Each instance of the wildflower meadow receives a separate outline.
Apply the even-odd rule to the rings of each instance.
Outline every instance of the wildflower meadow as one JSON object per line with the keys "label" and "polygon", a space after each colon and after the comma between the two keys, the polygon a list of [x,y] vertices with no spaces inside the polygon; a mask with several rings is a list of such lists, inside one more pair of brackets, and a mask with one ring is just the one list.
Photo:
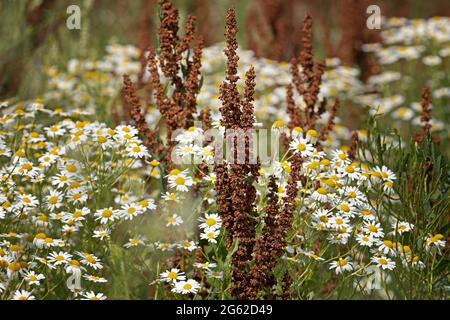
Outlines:
{"label": "wildflower meadow", "polygon": [[407,1],[394,5],[388,1],[308,1],[304,0],[188,1],[46,1],[2,1],[0,2],[0,299],[4,300],[102,300],[109,299],[184,300],[281,300],[342,299],[445,300],[449,298],[450,136],[450,13],[444,1]]}

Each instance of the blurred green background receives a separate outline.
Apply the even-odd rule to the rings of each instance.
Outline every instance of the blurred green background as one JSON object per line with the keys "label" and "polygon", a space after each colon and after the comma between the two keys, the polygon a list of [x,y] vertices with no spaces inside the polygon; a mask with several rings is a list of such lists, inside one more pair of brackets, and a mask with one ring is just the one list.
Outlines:
{"label": "blurred green background", "polygon": [[[70,58],[84,58],[95,59],[103,54],[105,46],[112,42],[135,45],[144,48],[155,43],[157,26],[157,0],[114,1],[105,0],[0,0],[0,100],[16,96],[22,99],[37,96],[46,86],[43,70],[48,65],[64,66]],[[291,38],[297,36],[305,12],[311,12],[316,22],[314,26],[317,56],[331,55],[329,51],[324,49],[324,31],[331,42],[339,46],[339,37],[346,31],[345,23],[349,24],[357,16],[365,19],[367,15],[364,10],[368,4],[378,4],[382,9],[382,15],[387,16],[427,17],[450,14],[450,5],[448,0],[432,0],[428,1],[416,0],[392,1],[339,0],[335,1],[327,0],[318,1],[310,0],[180,0],[174,2],[180,11],[182,22],[189,13],[198,17],[197,25],[207,44],[223,41],[223,26],[225,9],[233,5],[237,10],[240,30],[239,39],[241,47],[254,49],[248,35],[258,29],[258,23],[248,26],[257,18],[265,17],[264,7],[276,7],[281,5],[288,8],[288,12],[281,12],[279,17],[285,24]],[[70,30],[66,27],[67,7],[73,3],[81,7],[81,30]],[[271,50],[267,32],[256,38],[263,50],[262,54]],[[289,56],[289,42],[287,42],[285,56]]]}

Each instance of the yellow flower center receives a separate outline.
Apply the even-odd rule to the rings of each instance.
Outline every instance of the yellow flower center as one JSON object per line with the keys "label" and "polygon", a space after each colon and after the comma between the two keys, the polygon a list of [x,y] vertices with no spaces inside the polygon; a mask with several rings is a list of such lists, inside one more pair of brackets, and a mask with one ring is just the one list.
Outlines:
{"label": "yellow flower center", "polygon": [[77,260],[73,259],[68,263],[72,266],[75,267],[79,267],[80,265],[80,264]]}
{"label": "yellow flower center", "polygon": [[187,283],[183,285],[183,289],[188,290],[192,289],[192,285],[188,283]]}
{"label": "yellow flower center", "polygon": [[44,241],[46,244],[50,244],[53,243],[53,238],[47,237],[44,239]]}
{"label": "yellow flower center", "polygon": [[77,169],[75,165],[71,164],[68,164],[66,167],[67,171],[71,172],[73,172],[71,173],[76,172]]}
{"label": "yellow flower center", "polygon": [[103,217],[107,218],[111,217],[113,213],[112,210],[107,209],[103,211],[102,214]]}
{"label": "yellow flower center", "polygon": [[139,203],[140,206],[143,207],[147,207],[148,206],[148,202],[145,200],[141,200]]}
{"label": "yellow flower center", "polygon": [[35,238],[40,239],[45,239],[46,237],[47,236],[43,233],[40,233],[36,234]]}
{"label": "yellow flower center", "polygon": [[172,217],[168,217],[167,220],[168,223],[172,223],[176,222],[176,217],[170,216]]}
{"label": "yellow flower center", "polygon": [[393,244],[392,241],[388,240],[384,240],[383,242],[385,246],[390,247],[388,248],[393,248]]}
{"label": "yellow flower center", "polygon": [[181,177],[177,177],[179,178],[176,178],[175,183],[178,185],[183,185],[185,182],[186,181],[185,178]]}
{"label": "yellow flower center", "polygon": [[339,259],[337,263],[337,264],[339,267],[343,267],[343,266],[347,265],[347,263],[346,259],[339,258]]}
{"label": "yellow flower center", "polygon": [[345,169],[346,172],[349,173],[354,173],[355,172],[355,168],[354,170],[353,166],[347,166]]}
{"label": "yellow flower center", "polygon": [[56,204],[58,201],[58,197],[56,196],[51,196],[48,201],[50,205],[51,204],[53,205]]}

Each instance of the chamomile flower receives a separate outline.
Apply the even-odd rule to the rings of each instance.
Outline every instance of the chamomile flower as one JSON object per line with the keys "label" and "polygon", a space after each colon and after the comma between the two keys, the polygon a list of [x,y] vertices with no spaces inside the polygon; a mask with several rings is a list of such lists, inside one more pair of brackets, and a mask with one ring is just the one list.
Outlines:
{"label": "chamomile flower", "polygon": [[435,247],[439,249],[445,247],[445,240],[441,240],[445,238],[444,237],[442,234],[438,234],[434,235],[427,237],[425,242],[427,247],[430,248]]}
{"label": "chamomile flower", "polygon": [[175,193],[166,192],[166,193],[162,195],[162,199],[164,199],[166,201],[170,201],[179,202],[179,196]]}
{"label": "chamomile flower", "polygon": [[108,281],[105,278],[93,275],[83,275],[83,278],[87,280],[88,281],[95,283],[105,283]]}
{"label": "chamomile flower", "polygon": [[63,172],[62,173],[55,175],[52,179],[52,185],[59,189],[69,185],[70,180],[68,176],[68,175]]}
{"label": "chamomile flower", "polygon": [[313,144],[317,142],[318,134],[319,133],[315,130],[311,129],[306,132],[306,140],[312,143]]}
{"label": "chamomile flower", "polygon": [[350,220],[343,216],[337,215],[330,218],[330,225],[334,228],[338,229],[344,227],[344,228],[348,228],[350,225]]}
{"label": "chamomile flower", "polygon": [[382,241],[378,241],[377,244],[378,246],[377,251],[383,254],[384,255],[395,255],[396,253],[396,251],[397,243],[386,239]]}
{"label": "chamomile flower", "polygon": [[197,248],[197,246],[194,241],[190,241],[186,240],[187,241],[183,241],[180,243],[180,247],[191,252]]}
{"label": "chamomile flower", "polygon": [[328,235],[327,239],[333,244],[347,244],[349,236],[349,233],[332,233]]}
{"label": "chamomile flower", "polygon": [[21,160],[20,159],[19,164],[16,165],[14,170],[15,174],[17,174],[21,176],[25,176],[30,178],[34,178],[38,176],[41,172],[39,168],[32,163],[26,160]]}
{"label": "chamomile flower", "polygon": [[197,293],[197,292],[200,287],[200,285],[196,280],[190,279],[186,281],[180,281],[175,283],[175,287],[171,290],[174,292],[184,294],[193,294]]}
{"label": "chamomile flower", "polygon": [[344,167],[344,165],[349,165],[350,163],[347,153],[342,150],[333,150],[332,155],[332,162],[335,167]]}
{"label": "chamomile flower", "polygon": [[353,164],[348,164],[350,165],[343,166],[339,168],[339,171],[342,176],[342,177],[346,177],[352,180],[358,180],[360,177],[360,170],[357,166]]}
{"label": "chamomile flower", "polygon": [[47,261],[55,266],[64,265],[62,264],[67,264],[70,260],[72,256],[72,255],[66,252],[61,251],[59,252],[53,251],[55,252],[50,253],[48,257],[47,256]]}
{"label": "chamomile flower", "polygon": [[45,279],[45,276],[42,274],[37,274],[33,271],[28,271],[30,272],[26,273],[24,277],[25,281],[31,285],[39,285],[41,280]]}
{"label": "chamomile flower", "polygon": [[142,208],[140,209],[147,210],[152,210],[156,209],[156,207],[155,203],[153,199],[147,198],[148,199],[144,199],[140,200],[137,204]]}
{"label": "chamomile flower", "polygon": [[105,224],[113,221],[117,219],[118,219],[119,215],[118,212],[111,207],[107,208],[104,208],[96,211],[95,214],[96,220],[100,220],[100,223]]}
{"label": "chamomile flower", "polygon": [[368,247],[372,247],[374,243],[374,241],[373,236],[361,233],[356,236],[356,241],[357,241],[359,245]]}
{"label": "chamomile flower", "polygon": [[63,194],[60,192],[55,190],[51,190],[49,194],[49,195],[46,196],[47,204],[47,208],[52,211],[53,211],[62,206]]}
{"label": "chamomile flower", "polygon": [[192,126],[191,127],[190,126],[186,132],[186,134],[189,138],[193,140],[197,138],[202,134],[203,130],[203,129],[198,127]]}
{"label": "chamomile flower", "polygon": [[109,239],[110,237],[110,233],[109,229],[105,228],[101,228],[99,229],[94,231],[93,237],[102,240]]}
{"label": "chamomile flower", "polygon": [[89,253],[83,252],[77,252],[77,254],[81,259],[81,263],[88,266],[93,268],[95,270],[104,268],[103,267],[103,266],[99,259],[94,255]]}
{"label": "chamomile flower", "polygon": [[312,198],[313,199],[320,202],[327,202],[329,197],[328,191],[324,188],[320,187],[321,188],[318,188],[313,192],[311,196]]}
{"label": "chamomile flower", "polygon": [[130,238],[128,242],[124,244],[124,246],[125,248],[136,247],[140,245],[145,245],[144,239],[142,238]]}
{"label": "chamomile flower", "polygon": [[115,130],[120,136],[128,140],[129,139],[130,139],[138,134],[138,130],[135,128],[131,126],[127,125],[120,125],[116,127]]}
{"label": "chamomile flower", "polygon": [[355,207],[349,202],[341,202],[341,203],[336,206],[336,207],[338,210],[339,214],[341,214],[346,217],[350,218],[354,217],[355,213]]}
{"label": "chamomile flower", "polygon": [[396,263],[389,258],[385,256],[378,256],[380,257],[375,256],[371,258],[372,263],[373,262],[379,267],[383,270],[392,270],[396,267]]}
{"label": "chamomile flower", "polygon": [[65,131],[63,127],[61,125],[57,124],[56,124],[49,127],[44,128],[48,137],[53,138],[64,135]]}
{"label": "chamomile flower", "polygon": [[331,220],[330,222],[331,215],[331,211],[330,211],[323,209],[317,209],[313,214],[316,226],[317,229],[321,230],[325,228],[330,228],[331,226]]}
{"label": "chamomile flower", "polygon": [[212,269],[216,267],[217,265],[218,264],[208,262],[200,263],[201,262],[196,262],[195,264],[194,262],[194,267],[206,270]]}
{"label": "chamomile flower", "polygon": [[38,201],[36,197],[30,194],[21,194],[23,195],[19,195],[20,206],[22,207],[33,208],[37,206],[39,202]]}
{"label": "chamomile flower", "polygon": [[143,209],[143,207],[135,203],[130,203],[132,204],[124,204],[121,208],[121,215],[124,219],[128,220],[132,220],[135,217],[143,213],[145,209]]}
{"label": "chamomile flower", "polygon": [[89,189],[85,188],[80,182],[76,181],[71,181],[69,184],[69,190],[67,196],[66,196],[68,201],[74,204],[84,204],[87,200],[89,195],[88,193],[90,192]]}
{"label": "chamomile flower", "polygon": [[82,271],[83,271],[87,270],[82,266],[81,265],[79,261],[75,259],[71,259],[66,265],[65,267],[65,271],[69,274],[71,274],[80,275]]}
{"label": "chamomile flower", "polygon": [[301,138],[297,139],[293,139],[290,143],[290,148],[294,153],[295,154],[299,153],[302,157],[307,157],[311,156],[314,150],[313,145],[309,142],[311,141]]}
{"label": "chamomile flower", "polygon": [[369,221],[377,219],[373,212],[373,210],[369,207],[361,207],[357,212],[364,220]]}
{"label": "chamomile flower", "polygon": [[382,166],[381,168],[378,166],[376,166],[373,171],[371,175],[375,177],[381,179],[384,181],[392,181],[396,180],[396,175],[389,169],[385,166]]}
{"label": "chamomile flower", "polygon": [[105,300],[108,298],[102,293],[96,293],[92,291],[88,292],[83,294],[84,298],[81,300]]}
{"label": "chamomile flower", "polygon": [[191,177],[187,175],[187,174],[186,170],[182,172],[179,172],[179,170],[175,169],[173,170],[172,170],[168,177],[168,183],[170,188],[175,188],[177,191],[186,192],[190,189],[188,187],[192,186],[194,183]]}
{"label": "chamomile flower", "polygon": [[186,280],[186,278],[185,273],[176,268],[173,268],[171,269],[161,273],[160,276],[161,281],[172,283],[176,283],[178,281],[182,281]]}
{"label": "chamomile flower", "polygon": [[183,223],[183,219],[178,215],[176,214],[172,214],[172,215],[166,218],[166,225],[167,227],[172,226],[178,226],[182,224]]}
{"label": "chamomile flower", "polygon": [[414,225],[405,221],[398,221],[400,222],[396,222],[392,223],[392,228],[396,230],[396,232],[400,234],[411,231],[414,227]]}
{"label": "chamomile flower", "polygon": [[129,156],[133,158],[142,158],[149,157],[149,154],[147,149],[145,146],[137,144],[132,144],[128,146],[127,145],[126,151]]}
{"label": "chamomile flower", "polygon": [[217,279],[223,279],[223,273],[222,271],[208,270],[206,271],[207,277]]}
{"label": "chamomile flower", "polygon": [[219,215],[215,213],[211,214],[206,213],[204,217],[199,218],[199,221],[202,223],[198,226],[202,229],[219,229],[221,226],[222,221]]}
{"label": "chamomile flower", "polygon": [[347,186],[343,188],[345,189],[339,191],[343,196],[347,198],[347,200],[353,204],[357,205],[365,203],[367,199],[366,198],[364,194],[356,187],[352,186]]}
{"label": "chamomile flower", "polygon": [[384,235],[383,228],[381,228],[380,223],[372,222],[365,222],[364,225],[363,231],[368,234],[375,238],[383,237]]}
{"label": "chamomile flower", "polygon": [[420,260],[419,256],[413,255],[409,255],[411,256],[406,256],[406,258],[402,259],[402,262],[404,266],[410,266],[416,269],[420,269],[418,270],[425,268],[425,264]]}
{"label": "chamomile flower", "polygon": [[210,243],[217,243],[217,237],[219,236],[220,232],[220,230],[214,229],[204,229],[204,230],[200,235],[200,239],[204,239],[208,241]]}
{"label": "chamomile flower", "polygon": [[337,260],[330,263],[330,270],[335,269],[336,274],[342,273],[345,271],[349,271],[353,270],[353,264],[350,259],[351,258],[345,257],[347,258],[340,258]]}
{"label": "chamomile flower", "polygon": [[96,135],[95,140],[95,142],[99,144],[100,147],[104,150],[114,147],[114,140],[109,137],[106,132],[100,132]]}
{"label": "chamomile flower", "polygon": [[12,298],[12,300],[35,300],[35,296],[33,296],[31,292],[24,290],[16,290]]}
{"label": "chamomile flower", "polygon": [[154,244],[155,248],[164,252],[167,251],[172,251],[175,246],[174,244],[163,242],[157,242],[155,243]]}
{"label": "chamomile flower", "polygon": [[62,219],[62,221],[66,223],[69,221],[76,221],[74,222],[85,220],[85,216],[89,214],[90,214],[90,210],[86,207],[82,207],[84,208],[76,209],[72,212],[69,212],[65,213]]}
{"label": "chamomile flower", "polygon": [[298,249],[297,247],[297,252],[301,253],[302,254],[315,261],[324,261],[325,259],[321,257],[313,251],[311,250],[306,250]]}

